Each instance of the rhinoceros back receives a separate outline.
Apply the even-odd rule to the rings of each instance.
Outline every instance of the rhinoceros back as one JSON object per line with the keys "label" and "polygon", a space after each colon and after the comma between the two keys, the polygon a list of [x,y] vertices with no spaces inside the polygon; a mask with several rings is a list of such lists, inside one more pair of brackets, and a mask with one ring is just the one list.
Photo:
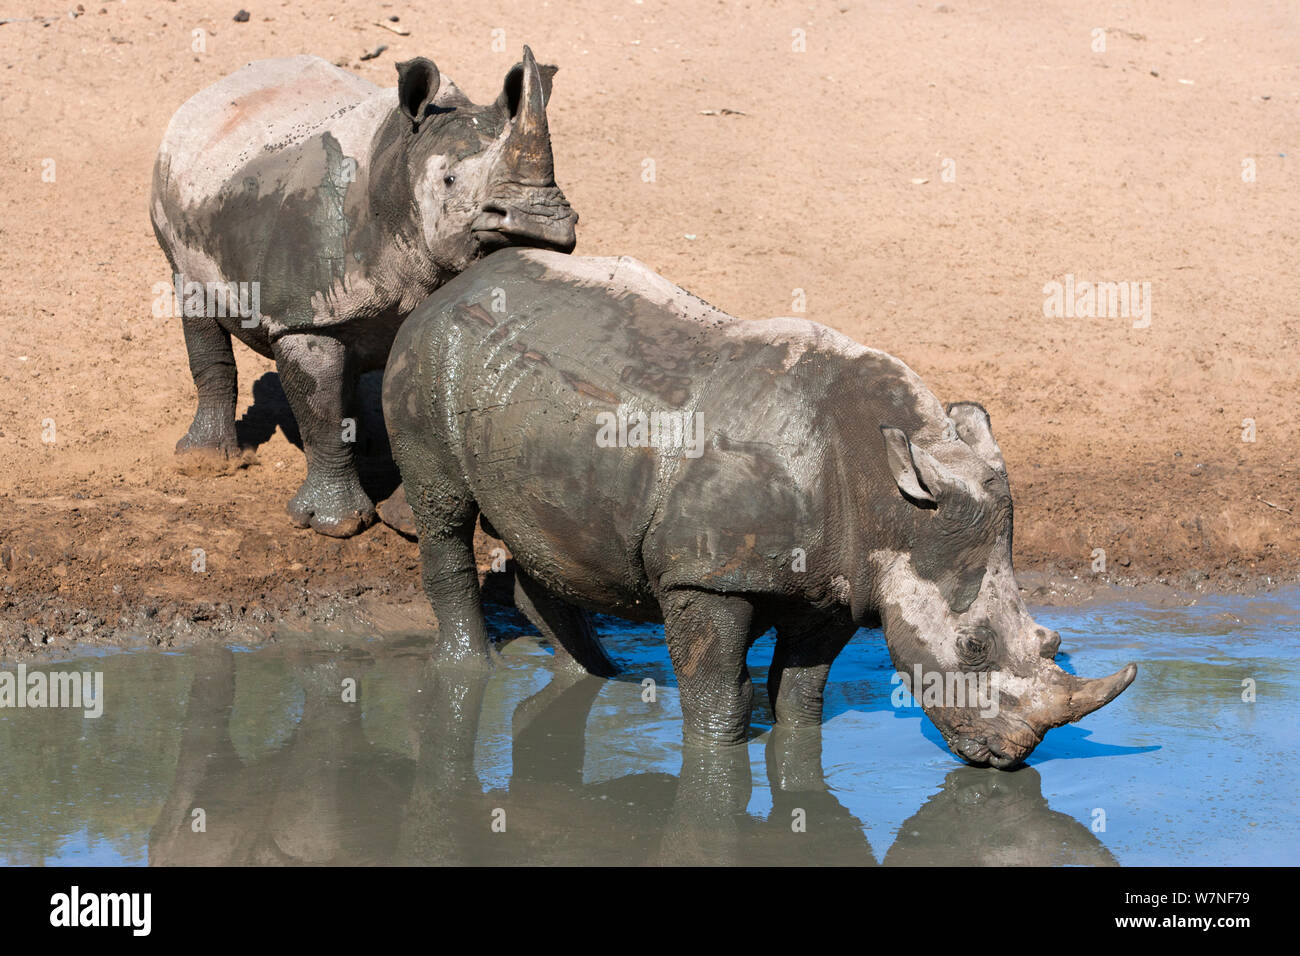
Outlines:
{"label": "rhinoceros back", "polygon": [[[347,121],[347,115],[377,96],[386,100],[396,95],[313,55],[255,61],[195,94],[176,112],[164,136],[157,160],[177,201],[189,206],[214,196],[257,155],[294,146],[328,128],[334,131],[347,155],[357,155],[366,145],[374,127]],[[348,132],[355,127],[360,135],[353,142]]]}
{"label": "rhinoceros back", "polygon": [[254,62],[195,95],[177,111],[164,137],[156,159],[150,212],[155,232],[172,265],[188,282],[260,282],[263,320],[254,332],[240,335],[250,343],[265,331],[276,333],[322,324],[310,299],[344,280],[349,222],[346,203],[366,177],[365,161],[378,124],[392,111],[396,95],[312,56]]}
{"label": "rhinoceros back", "polygon": [[[423,454],[453,465],[484,514],[529,572],[581,603],[634,611],[661,584],[667,567],[739,590],[768,588],[794,542],[817,536],[823,517],[820,476],[828,435],[819,411],[849,359],[872,352],[830,330],[799,320],[740,321],[664,280],[635,260],[581,258],[531,250],[508,250],[494,254],[445,285],[411,315],[394,345],[385,386],[385,408],[404,477],[412,482],[401,445],[428,435],[439,448]],[[637,419],[651,426],[638,434]]]}

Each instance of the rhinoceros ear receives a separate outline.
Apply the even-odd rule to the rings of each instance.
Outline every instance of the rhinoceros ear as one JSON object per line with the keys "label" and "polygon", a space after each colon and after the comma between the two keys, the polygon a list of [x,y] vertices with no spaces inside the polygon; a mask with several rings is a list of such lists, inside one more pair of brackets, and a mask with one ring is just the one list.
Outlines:
{"label": "rhinoceros ear", "polygon": [[432,104],[440,84],[440,72],[432,61],[422,56],[395,64],[399,76],[398,95],[400,109],[411,120],[413,130],[418,128],[427,107]]}
{"label": "rhinoceros ear", "polygon": [[990,417],[987,412],[980,404],[973,402],[958,402],[946,405],[946,412],[956,426],[958,437],[978,454],[980,458],[996,471],[1005,476],[1006,466],[1000,449],[992,434]]}
{"label": "rhinoceros ear", "polygon": [[[902,430],[895,427],[882,425],[880,429],[884,440],[887,464],[900,491],[911,501],[922,506],[934,506],[937,502],[938,485],[928,488],[919,470],[917,459],[923,456],[935,465],[942,469],[928,454],[912,445]],[[938,479],[937,474],[932,477],[932,482]]]}
{"label": "rhinoceros ear", "polygon": [[884,439],[887,464],[900,491],[911,501],[921,507],[936,507],[939,499],[947,491],[961,490],[964,483],[945,466],[926,451],[910,442],[903,431],[895,427],[882,425],[880,430]]}

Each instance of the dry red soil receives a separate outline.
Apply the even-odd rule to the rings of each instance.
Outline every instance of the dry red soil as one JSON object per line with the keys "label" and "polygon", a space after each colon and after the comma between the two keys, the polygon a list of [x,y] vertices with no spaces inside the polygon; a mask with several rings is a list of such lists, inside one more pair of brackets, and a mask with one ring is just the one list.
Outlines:
{"label": "dry red soil", "polygon": [[[980,400],[990,411],[1016,494],[1016,564],[1033,579],[1232,589],[1300,579],[1300,469],[1296,468],[1300,114],[1300,8],[1290,1],[1233,3],[793,3],[605,2],[360,4],[250,1],[250,21],[232,22],[238,4],[99,0],[71,19],[68,0],[22,1],[0,8],[0,79],[0,647],[12,654],[75,640],[255,638],[277,625],[421,626],[431,619],[419,591],[416,547],[383,526],[342,542],[291,528],[283,508],[305,473],[303,453],[286,438],[272,363],[238,347],[242,415],[260,442],[248,466],[225,474],[181,474],[171,452],[192,415],[194,396],[178,321],[152,316],[153,287],[170,273],[149,226],[147,200],[153,155],[172,112],[193,93],[252,59],[312,52],[390,86],[396,60],[426,54],[479,103],[492,99],[525,42],[559,69],[550,114],[559,181],[581,215],[578,253],[633,256],[723,309],[748,318],[792,314],[802,293],[807,316],[906,360],[943,400]],[[1064,278],[1150,283],[1151,318],[1044,316],[1044,285]],[[408,37],[373,24],[396,13]],[[1106,552],[1107,572],[1092,574],[1096,548]],[[206,571],[193,572],[194,548],[204,549]],[[205,52],[191,49],[194,30],[205,31]],[[506,52],[493,52],[494,30],[504,30]]]}

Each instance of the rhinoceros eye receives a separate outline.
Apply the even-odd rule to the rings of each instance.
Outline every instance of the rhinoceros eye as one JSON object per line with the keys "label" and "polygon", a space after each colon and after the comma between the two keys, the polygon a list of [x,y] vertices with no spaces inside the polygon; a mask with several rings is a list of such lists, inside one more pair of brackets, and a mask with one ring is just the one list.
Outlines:
{"label": "rhinoceros eye", "polygon": [[979,625],[960,630],[957,638],[956,649],[959,660],[965,667],[973,669],[981,668],[991,661],[995,645],[995,635],[991,628],[984,625]]}
{"label": "rhinoceros eye", "polygon": [[452,186],[455,182],[456,178],[454,174],[447,174],[443,180],[444,184],[448,187]]}

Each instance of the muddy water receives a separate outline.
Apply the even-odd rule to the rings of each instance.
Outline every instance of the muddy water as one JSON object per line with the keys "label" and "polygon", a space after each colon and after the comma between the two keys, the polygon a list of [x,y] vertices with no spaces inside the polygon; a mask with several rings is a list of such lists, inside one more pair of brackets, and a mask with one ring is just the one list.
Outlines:
{"label": "muddy water", "polygon": [[[72,709],[0,709],[0,861],[11,863],[612,863],[723,861],[788,864],[1255,864],[1300,862],[1296,754],[1300,709],[1300,593],[1260,599],[1212,598],[1193,608],[1159,609],[1129,604],[1083,610],[1040,610],[1039,619],[1063,634],[1063,667],[1087,675],[1110,673],[1130,659],[1140,662],[1139,679],[1120,700],[1076,725],[1053,731],[1023,769],[1012,773],[963,767],[918,708],[893,706],[890,663],[877,632],[860,632],[832,669],[825,726],[820,732],[773,733],[762,686],[772,648],[770,635],[755,645],[749,661],[759,689],[750,746],[722,752],[682,751],[677,691],[659,629],[602,620],[606,645],[625,671],[616,681],[555,678],[547,648],[510,609],[492,615],[502,663],[486,678],[430,667],[425,638],[289,639],[255,652],[226,649],[122,653],[40,666],[40,670],[102,671],[105,683],[104,715],[93,720]],[[1243,701],[1244,680],[1254,681],[1255,701]],[[354,680],[356,703],[342,700]]]}

